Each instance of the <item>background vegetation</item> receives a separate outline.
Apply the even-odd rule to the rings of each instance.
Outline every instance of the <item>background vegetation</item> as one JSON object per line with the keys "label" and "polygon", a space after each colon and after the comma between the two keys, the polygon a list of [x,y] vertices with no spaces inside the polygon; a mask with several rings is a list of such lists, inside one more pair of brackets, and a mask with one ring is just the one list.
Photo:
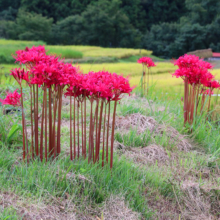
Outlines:
{"label": "background vegetation", "polygon": [[20,40],[42,40],[49,44],[76,45],[90,45],[108,47],[117,47],[144,48],[154,51],[155,55],[166,58],[177,57],[189,51],[200,49],[212,48],[215,51],[220,51],[220,45],[219,41],[220,31],[219,26],[220,22],[219,12],[220,10],[220,2],[216,0],[187,0],[183,1],[179,0],[174,1],[168,0],[161,1],[139,0],[135,1],[127,0],[88,0],[84,1],[76,0],[56,0],[52,2],[41,0],[35,0],[31,1],[25,0],[0,0],[0,38]]}

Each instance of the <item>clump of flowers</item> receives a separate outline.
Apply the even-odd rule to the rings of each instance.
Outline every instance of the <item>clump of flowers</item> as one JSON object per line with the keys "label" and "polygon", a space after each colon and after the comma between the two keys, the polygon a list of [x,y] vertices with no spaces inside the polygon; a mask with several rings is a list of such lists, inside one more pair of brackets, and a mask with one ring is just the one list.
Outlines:
{"label": "clump of flowers", "polygon": [[15,106],[13,107],[19,106],[21,105],[20,98],[21,98],[21,94],[20,94],[16,91],[19,89],[16,89],[13,93],[7,92],[7,96],[6,97],[4,100],[0,99],[0,101],[2,104],[3,105],[10,105]]}
{"label": "clump of flowers", "polygon": [[[78,68],[69,64],[65,64],[61,61],[59,61],[59,57],[46,55],[45,47],[41,46],[36,47],[34,46],[31,48],[26,48],[23,50],[16,51],[15,60],[21,64],[25,64],[27,71],[23,69],[15,69],[11,71],[11,73],[17,81],[22,89],[22,80],[26,81],[30,88],[31,116],[31,150],[26,149],[23,154],[23,158],[24,160],[27,152],[31,152],[31,155],[27,153],[27,160],[28,162],[30,157],[40,156],[41,162],[44,157],[47,162],[49,152],[49,157],[55,158],[61,151],[60,143],[61,125],[61,116],[62,100],[63,90],[65,86],[64,82],[67,76],[78,73]],[[43,102],[39,104],[39,89],[43,89]],[[39,107],[42,103],[41,116],[41,124],[39,125]],[[39,128],[40,126],[40,136],[39,133]],[[48,133],[49,135],[49,141],[48,138]],[[45,146],[43,150],[43,145]]]}
{"label": "clump of flowers", "polygon": [[[218,81],[214,80],[214,76],[208,71],[213,68],[211,64],[205,61],[194,55],[185,54],[185,55],[178,58],[173,64],[179,67],[172,76],[177,76],[177,78],[181,77],[184,82],[184,125],[189,122],[190,126],[194,121],[194,117],[198,114],[198,108],[200,104],[200,113],[204,112],[205,104],[205,100],[208,95],[209,99],[208,105],[207,112],[209,112],[211,97],[211,93],[212,95],[214,89],[219,89],[220,85]],[[200,99],[200,93],[203,96]]]}
{"label": "clump of flowers", "polygon": [[[109,138],[111,135],[110,150],[110,166],[112,169],[113,163],[113,149],[116,108],[118,102],[121,98],[121,94],[128,93],[129,95],[133,88],[130,87],[128,79],[114,73],[110,73],[106,71],[90,72],[87,74],[82,74],[79,67],[64,63],[59,57],[47,55],[44,46],[34,47],[17,51],[14,57],[17,63],[26,65],[26,70],[18,68],[12,70],[11,74],[16,80],[20,86],[21,90],[22,119],[23,131],[23,140],[27,139],[23,143],[23,159],[27,158],[27,163],[31,158],[40,157],[40,161],[47,161],[48,157],[54,158],[61,153],[61,122],[62,100],[63,95],[70,97],[70,159],[72,160],[82,156],[85,160],[88,155],[88,162],[98,162],[102,151],[102,167],[105,160],[108,164],[109,152]],[[31,147],[28,146],[28,141],[25,118],[23,108],[22,85],[22,81],[26,82],[30,89],[31,131]],[[112,124],[110,125],[110,103],[114,103],[114,109],[112,115]],[[89,129],[87,129],[87,108],[90,112],[89,119]],[[40,100],[40,94],[39,89],[44,92]],[[39,112],[41,112],[41,121],[39,121]],[[113,129],[110,134],[110,126]],[[16,102],[10,102],[12,105]]]}
{"label": "clump of flowers", "polygon": [[5,99],[4,100],[0,99],[0,101],[2,104],[3,105],[11,105],[15,107],[17,106],[21,106],[22,112],[22,121],[23,145],[23,159],[25,156],[25,148],[27,148],[27,149],[27,153],[28,151],[27,145],[28,146],[27,132],[25,119],[24,115],[23,98],[22,91],[22,87],[21,90],[21,94],[20,94],[16,91],[19,89],[16,89],[13,93],[7,92],[7,95]]}
{"label": "clump of flowers", "polygon": [[[70,109],[74,108],[73,119],[73,150],[72,147],[72,138],[70,140],[70,149],[71,159],[78,157],[79,158],[80,151],[79,146],[80,140],[79,133],[79,112],[81,112],[81,148],[82,156],[86,159],[87,151],[87,145],[88,147],[88,162],[92,161],[95,162],[99,161],[100,153],[102,148],[102,165],[104,167],[104,161],[108,162],[108,151],[109,153],[108,145],[110,134],[109,136],[110,116],[110,103],[114,101],[114,107],[112,120],[112,124],[110,156],[110,166],[112,169],[113,161],[113,150],[115,119],[117,102],[121,99],[121,94],[126,93],[130,94],[133,88],[130,87],[128,79],[113,73],[113,74],[106,71],[100,71],[98,72],[89,72],[88,74],[80,75],[75,79],[70,81],[65,95],[70,97]],[[86,137],[86,109],[90,109],[88,141]],[[70,134],[72,136],[72,110],[70,110]],[[76,115],[75,108],[77,112],[77,126],[75,129],[76,119]],[[74,99],[74,106],[72,107],[72,96]],[[86,100],[90,103],[88,107],[86,104]],[[102,147],[101,146],[101,139],[102,141]]]}
{"label": "clump of flowers", "polygon": [[[152,67],[156,66],[152,59],[148,57],[144,57],[140,58],[137,62],[142,64],[143,68],[143,71],[141,81],[141,94],[144,95],[146,91],[146,82],[147,84],[147,93],[148,95],[149,85],[149,79],[150,71],[151,67]],[[147,76],[147,83],[146,80],[146,68],[148,69]]]}

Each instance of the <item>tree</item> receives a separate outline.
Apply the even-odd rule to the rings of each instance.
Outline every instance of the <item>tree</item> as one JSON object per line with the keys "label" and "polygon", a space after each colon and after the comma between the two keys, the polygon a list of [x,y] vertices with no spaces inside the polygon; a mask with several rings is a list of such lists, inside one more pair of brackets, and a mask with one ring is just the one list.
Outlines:
{"label": "tree", "polygon": [[66,17],[82,13],[85,10],[86,6],[95,0],[82,0],[84,1],[78,0],[52,0],[54,1],[46,0],[31,0],[33,1],[27,0],[21,0],[21,7],[25,10],[31,12],[38,13],[36,14],[41,14],[44,16],[55,19],[54,20],[54,22],[60,21],[66,18]]}
{"label": "tree", "polygon": [[219,13],[220,9],[220,1],[218,0],[185,0],[185,3],[187,8],[189,12],[186,16],[191,23],[198,23],[202,25],[210,24],[215,18]]}
{"label": "tree", "polygon": [[40,40],[47,41],[51,28],[53,21],[52,17],[49,19],[38,14],[30,13],[26,12],[22,10],[19,10],[18,15],[15,22],[8,22],[8,28],[7,33],[9,37],[9,38],[13,39],[26,40]]}
{"label": "tree", "polygon": [[145,27],[146,27],[145,31],[150,29],[152,25],[154,25],[162,23],[171,23],[179,21],[180,18],[187,13],[187,10],[185,6],[185,1],[181,0],[162,0],[164,1],[158,0],[141,0],[141,4],[144,10],[146,15],[145,20]]}
{"label": "tree", "polygon": [[[117,0],[110,1],[104,0],[99,0],[98,2],[94,2],[87,6],[86,10],[80,15],[70,16],[63,20],[59,22],[53,27],[53,31],[52,36],[55,36],[56,32],[56,38],[52,37],[54,42],[61,44],[76,44],[97,45],[107,47],[113,46],[114,47],[122,46],[123,47],[127,47],[131,46],[138,47],[140,44],[141,33],[137,30],[131,25],[128,17],[123,12],[120,8],[121,1]],[[123,39],[127,37],[127,40]]]}
{"label": "tree", "polygon": [[180,29],[179,25],[175,23],[163,23],[159,25],[153,25],[150,30],[144,36],[143,43],[143,47],[152,50],[155,55],[160,56],[166,58],[171,57],[178,56],[178,49],[176,45],[176,39],[178,38],[178,34]]}
{"label": "tree", "polygon": [[11,7],[9,7],[9,8],[0,12],[0,20],[12,20],[12,21],[16,19],[17,14],[18,10]]}
{"label": "tree", "polygon": [[0,12],[3,11],[8,10],[10,7],[15,9],[19,9],[21,2],[21,0],[0,0]]}
{"label": "tree", "polygon": [[147,25],[148,25],[147,23],[148,19],[147,14],[143,7],[142,2],[141,0],[134,0],[136,1],[130,0],[122,0],[121,2],[120,9],[126,14],[129,19],[130,23],[136,28],[142,31],[146,31]]}
{"label": "tree", "polygon": [[144,47],[152,50],[155,55],[166,57],[177,57],[186,53],[190,51],[201,49],[205,49],[210,47],[214,50],[219,50],[220,48],[219,40],[220,34],[219,28],[220,22],[219,12],[220,8],[220,2],[216,0],[187,0],[185,1],[188,12],[177,21],[174,23],[162,23],[158,25],[152,25],[150,31],[145,34],[144,41]]}
{"label": "tree", "polygon": [[51,34],[50,39],[50,43],[55,44],[61,44],[70,45],[79,44],[83,44],[83,39],[81,35],[85,35],[83,33],[83,24],[84,22],[82,16],[78,15],[73,15],[75,16],[70,16],[59,22],[58,21],[56,25],[53,25]]}

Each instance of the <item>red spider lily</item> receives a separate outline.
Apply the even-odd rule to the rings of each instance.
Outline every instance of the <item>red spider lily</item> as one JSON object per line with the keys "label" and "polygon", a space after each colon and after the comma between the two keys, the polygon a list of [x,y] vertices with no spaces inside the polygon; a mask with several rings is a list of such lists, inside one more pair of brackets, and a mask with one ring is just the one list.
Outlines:
{"label": "red spider lily", "polygon": [[141,94],[144,95],[145,93],[146,75],[146,67],[148,68],[147,79],[147,93],[148,95],[149,85],[149,76],[150,68],[156,66],[152,59],[148,57],[143,57],[141,58],[140,58],[137,62],[142,64],[143,68],[143,72],[141,80]]}
{"label": "red spider lily", "polygon": [[24,80],[28,83],[31,81],[29,79],[30,73],[29,71],[25,71],[25,70],[20,68],[16,68],[11,70],[11,74],[9,75],[12,75],[19,84],[20,86],[23,79]]}
{"label": "red spider lily", "polygon": [[215,80],[213,81],[208,81],[204,83],[205,86],[209,88],[211,88],[211,90],[216,89],[218,89],[220,86],[219,82]]}
{"label": "red spider lily", "polygon": [[122,93],[126,93],[130,94],[133,88],[130,88],[129,81],[125,78],[114,73],[112,74],[107,71],[100,71],[98,72],[89,72],[88,74],[84,75],[84,80],[81,85],[82,90],[86,90],[88,95],[98,98],[103,98],[110,101],[111,100],[120,99],[119,97]]}
{"label": "red spider lily", "polygon": [[[80,141],[79,132],[79,112],[81,108],[81,114],[82,152],[82,156],[86,158],[86,150],[87,146],[86,135],[86,99],[88,98],[90,102],[90,128],[88,137],[89,139],[88,146],[89,144],[88,152],[89,156],[88,160],[95,162],[99,160],[100,149],[101,139],[101,134],[103,137],[103,147],[102,164],[104,167],[104,158],[106,158],[106,162],[108,162],[108,146],[110,114],[110,102],[112,101],[115,103],[114,106],[112,126],[111,147],[111,151],[110,168],[113,164],[113,154],[114,128],[116,108],[117,101],[121,98],[120,94],[126,93],[130,94],[133,88],[131,88],[129,84],[128,79],[118,75],[114,73],[109,73],[108,71],[104,71],[94,72],[92,71],[87,74],[79,74],[75,75],[73,81],[69,83],[65,96],[70,96],[70,112],[72,112],[71,103],[72,104],[71,96],[75,97],[74,98],[73,129],[73,146],[72,144],[72,140],[70,137],[70,144],[71,160],[76,157],[76,147],[78,144],[78,158],[79,156],[79,139]],[[72,123],[71,125],[72,117],[72,113],[70,115],[70,135],[72,138]],[[94,101],[96,104],[95,111],[93,111],[93,105]],[[78,109],[76,114],[75,109]],[[107,123],[107,130],[106,127],[106,121]],[[71,156],[73,152],[74,156]],[[106,153],[106,156],[103,154]],[[77,133],[77,137],[75,136]]]}
{"label": "red spider lily", "polygon": [[27,62],[27,64],[31,63],[35,64],[38,63],[43,60],[47,58],[46,54],[37,52],[38,51],[27,51],[29,52],[21,51],[17,51],[15,56],[14,57],[17,63],[18,61],[20,65],[22,64],[26,64]]}
{"label": "red spider lily", "polygon": [[22,89],[21,90],[21,94],[20,94],[16,91],[19,89],[15,90],[13,93],[9,93],[8,91],[6,98],[3,100],[0,99],[0,102],[2,102],[2,105],[11,105],[15,107],[16,106],[21,106],[22,110],[22,120],[23,136],[23,160],[25,157],[25,141],[27,146],[28,145],[27,138],[27,132],[25,119],[24,114],[23,108],[23,104]]}
{"label": "red spider lily", "polygon": [[15,107],[16,106],[20,106],[21,104],[20,100],[21,96],[22,95],[17,92],[18,89],[16,89],[13,93],[7,92],[7,95],[5,99],[4,100],[0,99],[0,101],[2,104],[3,105],[11,105]]}
{"label": "red spider lily", "polygon": [[199,84],[204,84],[208,81],[212,80],[214,77],[208,70],[213,68],[211,64],[202,60],[199,60],[199,57],[192,55],[184,54],[186,55],[182,56],[174,62],[174,65],[176,65],[180,68],[178,69],[177,69],[173,75],[174,76],[178,77],[177,78],[181,77],[183,80],[187,79],[188,83],[192,85]]}
{"label": "red spider lily", "polygon": [[16,51],[16,55],[13,55],[16,61],[14,62],[19,62],[20,64],[33,63],[35,64],[45,59],[46,57],[46,52],[44,46],[40,46],[36,47],[34,46],[31,48],[26,47],[26,49],[24,50],[20,50]]}
{"label": "red spider lily", "polygon": [[[34,160],[35,156],[40,156],[41,162],[44,156],[47,162],[48,155],[54,158],[61,152],[60,140],[61,136],[61,122],[62,96],[65,88],[64,96],[70,96],[70,156],[71,160],[76,158],[76,152],[80,156],[80,145],[82,148],[82,156],[86,158],[88,149],[88,160],[95,162],[99,160],[101,140],[103,140],[102,165],[104,167],[104,157],[108,163],[108,149],[110,117],[110,103],[114,102],[114,108],[112,120],[110,167],[112,168],[113,164],[113,153],[114,129],[117,101],[122,98],[121,94],[128,93],[129,95],[133,88],[130,87],[128,79],[113,73],[113,74],[106,71],[90,72],[87,74],[82,74],[79,68],[70,64],[66,64],[56,56],[47,56],[44,46],[33,47],[17,51],[14,57],[19,64],[25,64],[28,70],[20,69],[15,69],[10,72],[20,85],[22,92],[22,80],[26,81],[30,87],[31,113],[31,147],[29,151],[27,137],[25,118],[24,115],[22,93],[21,96],[23,135],[23,159],[27,156],[27,162],[30,157],[29,152]],[[39,128],[38,113],[39,109],[39,89],[43,89],[43,100],[41,110],[41,116],[40,135]],[[87,137],[87,99],[90,103],[90,124],[89,133]],[[74,104],[72,107],[72,97],[74,97]],[[74,146],[74,152],[72,149],[72,143]],[[94,110],[93,103],[96,103]],[[75,150],[78,145],[78,152]],[[149,67],[154,65],[149,63]],[[73,115],[73,125],[72,122],[72,113]],[[46,137],[49,132],[49,138]],[[25,136],[26,138],[26,147],[25,144]],[[43,142],[45,146],[43,149]]]}
{"label": "red spider lily", "polygon": [[197,64],[199,61],[199,57],[198,57],[194,55],[190,55],[186,54],[182,56],[177,59],[174,63],[174,65],[176,65],[180,68],[187,68],[192,66],[195,65],[197,66]]}
{"label": "red spider lily", "polygon": [[209,94],[213,95],[214,94],[213,91],[212,91],[209,89],[208,89],[204,91],[203,90],[199,93],[202,94],[209,95]]}
{"label": "red spider lily", "polygon": [[218,81],[214,80],[215,81],[207,81],[205,84],[206,87],[210,88],[209,91],[209,93],[205,95],[209,95],[208,109],[207,111],[208,113],[210,109],[211,99],[211,95],[213,94],[213,90],[215,89],[219,89],[220,87],[220,85]]}
{"label": "red spider lily", "polygon": [[59,67],[61,68],[60,70],[60,74],[59,81],[60,85],[69,85],[73,86],[75,81],[78,76],[80,72],[80,68],[78,66],[74,66],[71,64],[65,63],[67,64],[61,63],[63,64]]}
{"label": "red spider lily", "polygon": [[30,51],[28,52],[33,51],[41,53],[46,53],[45,46],[40,45],[38,46],[34,46],[31,48],[26,47],[25,50],[26,51]]}
{"label": "red spider lily", "polygon": [[148,57],[143,57],[141,58],[137,61],[137,62],[147,66],[147,68],[153,67],[156,66],[152,59]]}
{"label": "red spider lily", "polygon": [[[205,99],[206,95],[209,95],[209,99],[208,110],[209,112],[210,101],[213,88],[219,88],[220,84],[216,81],[213,82],[214,76],[208,71],[214,67],[211,64],[200,59],[198,56],[185,54],[177,59],[173,64],[179,67],[172,76],[176,76],[177,78],[181,77],[184,81],[184,89],[185,87],[184,96],[184,126],[187,121],[190,124],[192,124],[194,120],[194,113],[196,116],[199,103],[201,106],[201,112],[203,111],[205,103]],[[202,100],[198,97],[201,90],[202,96]],[[208,90],[204,89],[207,87],[211,89]],[[196,110],[193,109],[196,104]],[[209,93],[206,92],[209,91]]]}
{"label": "red spider lily", "polygon": [[31,80],[31,84],[37,84],[40,86],[44,84],[46,84],[47,87],[49,87],[52,85],[59,85],[60,83],[59,79],[61,76],[61,65],[56,58],[52,61],[51,59],[49,62],[47,61],[40,63],[39,63],[32,67],[31,71],[32,69],[33,76]]}

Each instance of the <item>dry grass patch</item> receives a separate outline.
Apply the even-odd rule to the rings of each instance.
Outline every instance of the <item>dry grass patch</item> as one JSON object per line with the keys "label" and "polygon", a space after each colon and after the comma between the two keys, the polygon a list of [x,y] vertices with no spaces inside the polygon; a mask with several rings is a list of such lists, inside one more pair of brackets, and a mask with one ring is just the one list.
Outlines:
{"label": "dry grass patch", "polygon": [[137,220],[139,219],[141,215],[138,213],[133,211],[129,208],[125,202],[125,199],[121,196],[113,196],[113,195],[105,201],[104,207],[102,211],[104,219],[107,220]]}
{"label": "dry grass patch", "polygon": [[73,220],[77,219],[76,217],[75,206],[71,203],[67,201],[61,201],[57,199],[49,205],[48,205],[41,203],[35,204],[30,201],[29,202],[27,198],[25,198],[25,200],[12,193],[8,192],[1,192],[0,195],[0,207],[3,209],[9,207],[13,207],[14,210],[16,210],[18,216],[21,216],[23,220],[58,220],[56,219],[63,220]]}
{"label": "dry grass patch", "polygon": [[155,164],[155,163],[159,164],[163,164],[168,162],[169,158],[166,151],[160,146],[153,144],[146,147],[140,148],[135,148],[137,147],[131,148],[129,147],[127,148],[123,145],[119,143],[117,143],[116,146],[118,151],[122,153],[126,158],[133,159],[131,160],[135,163],[144,165],[149,164]]}
{"label": "dry grass patch", "polygon": [[[219,181],[220,173],[218,167],[215,168],[206,166],[206,161],[208,164],[209,156],[198,152],[194,152],[194,156],[190,157],[189,152],[183,152],[180,154],[175,156],[175,160],[166,167],[171,172],[171,176],[169,179],[170,183],[179,191],[179,196],[178,196],[181,213],[184,219],[195,220],[200,219],[204,220],[206,219],[210,220],[219,219],[220,217],[219,212],[220,214],[220,186]],[[202,162],[201,157],[204,157],[204,162]],[[187,160],[187,163],[183,162]]]}
{"label": "dry grass patch", "polygon": [[178,149],[178,150],[183,151],[188,151],[192,149],[192,145],[190,143],[185,137],[185,136],[180,134],[177,130],[170,126],[167,126],[164,124],[156,126],[155,135],[161,136],[161,137],[165,134],[167,137],[169,141],[169,144],[175,145]]}
{"label": "dry grass patch", "polygon": [[185,137],[185,136],[180,134],[177,130],[170,126],[166,126],[165,124],[158,124],[154,118],[145,116],[139,113],[135,113],[129,115],[116,117],[115,127],[116,127],[121,134],[123,134],[127,133],[132,129],[137,131],[137,134],[142,134],[147,131],[150,131],[151,137],[151,142],[155,144],[155,138],[157,137],[161,138],[165,135],[167,139],[169,145],[174,145],[178,150],[183,151],[188,151],[192,149],[192,145],[190,143]]}
{"label": "dry grass patch", "polygon": [[127,131],[131,129],[137,129],[138,134],[139,133],[142,133],[147,130],[150,130],[152,133],[157,123],[153,117],[148,117],[143,115],[139,113],[137,113],[133,114],[119,117],[116,117],[115,126],[115,128],[117,128],[123,131],[125,130]]}
{"label": "dry grass patch", "polygon": [[180,213],[179,207],[176,201],[170,198],[167,198],[160,194],[157,189],[152,189],[154,188],[147,187],[145,190],[145,196],[148,202],[148,205],[150,209],[154,211],[154,216],[153,214],[152,219],[163,220],[179,219]]}
{"label": "dry grass patch", "polygon": [[[185,219],[195,220],[199,219],[204,220],[210,220],[219,219],[219,204],[218,205],[213,203],[212,198],[214,195],[209,194],[209,196],[205,196],[202,192],[201,187],[200,189],[199,184],[192,181],[184,181],[182,185],[182,189],[184,193],[182,197],[182,200],[185,208],[182,214],[184,215]],[[217,216],[212,215],[214,214],[218,214]]]}
{"label": "dry grass patch", "polygon": [[[86,220],[93,220],[102,219],[103,216],[105,220],[136,220],[140,218],[141,214],[135,212],[127,206],[124,197],[111,195],[100,207],[93,208],[89,204],[83,212],[77,211],[76,206],[69,200],[70,195],[66,194],[66,199],[62,200],[58,198],[53,198],[53,201],[48,205],[41,203],[33,203],[33,201],[27,201],[27,198],[24,199],[20,197],[13,193],[7,192],[0,192],[0,210],[4,210],[5,208],[12,207],[16,212],[17,216],[21,216],[23,220]],[[67,174],[66,178],[70,179],[75,178],[75,175]],[[89,181],[81,175],[77,177],[83,181]]]}

